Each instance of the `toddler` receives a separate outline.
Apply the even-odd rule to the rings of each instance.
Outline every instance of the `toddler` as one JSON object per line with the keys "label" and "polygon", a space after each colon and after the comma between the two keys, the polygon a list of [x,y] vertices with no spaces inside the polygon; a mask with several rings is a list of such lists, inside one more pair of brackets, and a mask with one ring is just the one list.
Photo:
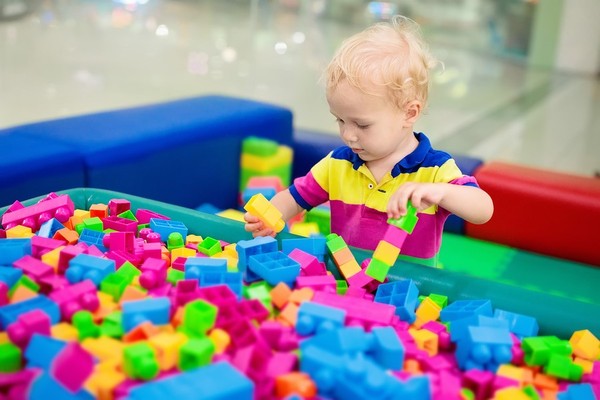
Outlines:
{"label": "toddler", "polygon": [[[282,214],[285,221],[306,210],[329,201],[331,209],[331,231],[343,237],[348,245],[370,250],[374,250],[388,228],[387,219],[405,215],[408,200],[417,208],[419,220],[412,234],[407,238],[401,251],[403,255],[420,259],[423,264],[435,265],[440,247],[443,228],[446,219],[452,213],[472,223],[479,224],[487,222],[493,214],[493,204],[489,195],[479,187],[473,177],[463,175],[452,158],[448,153],[434,149],[425,134],[413,132],[413,126],[420,116],[427,102],[430,69],[436,64],[421,37],[418,25],[407,17],[397,16],[388,23],[378,23],[344,41],[325,71],[326,96],[331,112],[338,124],[340,136],[346,145],[335,149],[315,165],[306,176],[295,179],[292,185],[272,198],[271,202]],[[244,217],[246,231],[252,232],[254,237],[276,234],[247,212]]]}

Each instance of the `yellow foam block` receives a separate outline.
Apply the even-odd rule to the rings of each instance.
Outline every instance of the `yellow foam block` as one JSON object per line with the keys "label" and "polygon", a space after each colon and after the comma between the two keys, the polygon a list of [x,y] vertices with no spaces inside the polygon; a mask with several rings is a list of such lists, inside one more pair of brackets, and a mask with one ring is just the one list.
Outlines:
{"label": "yellow foam block", "polygon": [[512,379],[519,382],[523,386],[533,382],[533,373],[531,369],[516,366],[509,364],[500,365],[496,373],[497,375]]}
{"label": "yellow foam block", "polygon": [[416,311],[416,319],[414,325],[419,328],[426,323],[430,321],[435,321],[440,317],[441,307],[428,297],[426,297],[419,305]]}
{"label": "yellow foam block", "polygon": [[227,262],[227,268],[229,272],[235,272],[237,271],[238,259],[237,257],[233,257],[229,254],[224,253],[226,252],[221,252],[212,256],[211,258],[221,258],[226,260]]}
{"label": "yellow foam block", "polygon": [[381,240],[378,244],[373,254],[373,258],[374,258],[390,266],[394,265],[400,252],[400,249],[393,245],[383,240]]}
{"label": "yellow foam block", "polygon": [[293,152],[291,148],[281,144],[274,155],[265,157],[255,155],[247,153],[242,153],[240,163],[242,169],[250,169],[257,172],[264,173],[276,168],[292,164]]}
{"label": "yellow foam block", "polygon": [[196,245],[202,242],[203,238],[201,236],[192,234],[188,234],[185,241],[186,245],[191,243]]}
{"label": "yellow foam block", "polygon": [[79,224],[83,223],[83,220],[86,219],[90,218],[90,212],[86,210],[76,209],[75,209],[73,214],[69,219],[69,221],[72,227],[76,227]]}
{"label": "yellow foam block", "polygon": [[77,329],[69,323],[65,322],[61,322],[56,324],[51,327],[51,336],[54,338],[65,341],[79,341],[79,333]]}
{"label": "yellow foam block", "polygon": [[6,238],[28,238],[33,236],[34,235],[31,228],[21,225],[17,225],[12,228],[8,229],[4,232],[6,233]]}
{"label": "yellow foam block", "polygon": [[225,331],[216,327],[214,330],[213,328],[207,337],[212,341],[215,346],[215,354],[222,354],[227,348],[231,342],[231,338],[229,334]]}
{"label": "yellow foam block", "polygon": [[157,352],[157,359],[160,366],[161,370],[168,370],[177,366],[179,359],[179,349],[186,343],[188,339],[185,334],[178,332],[169,333],[167,332],[162,332],[149,338],[148,342],[154,347]]}
{"label": "yellow foam block", "polygon": [[243,219],[244,214],[242,211],[233,209],[227,209],[217,213],[216,215],[241,222],[245,222],[244,217]]}
{"label": "yellow foam block", "polygon": [[320,233],[318,224],[314,222],[295,222],[290,228],[290,233],[301,236],[305,237],[309,237],[312,235]]}
{"label": "yellow foam block", "polygon": [[48,265],[51,265],[54,269],[55,272],[57,272],[59,259],[61,250],[66,246],[60,246],[50,251],[49,251],[41,256],[41,261]]}
{"label": "yellow foam block", "polygon": [[496,391],[493,400],[531,400],[531,398],[520,389],[511,387],[509,388],[501,389]]}
{"label": "yellow foam block", "polygon": [[244,207],[245,210],[257,217],[268,227],[276,232],[280,232],[285,226],[285,222],[283,221],[281,212],[264,197],[260,192],[251,197]]}
{"label": "yellow foam block", "polygon": [[98,367],[101,365],[98,363],[93,373],[85,382],[85,388],[99,400],[114,400],[114,389],[126,379],[125,374],[117,370],[113,365],[109,368]]}
{"label": "yellow foam block", "polygon": [[591,331],[587,330],[581,330],[573,333],[569,341],[570,345],[572,346],[573,354],[577,356],[585,359],[595,361],[600,355],[600,341]]}
{"label": "yellow foam block", "polygon": [[351,260],[343,264],[338,267],[340,271],[340,272],[345,279],[347,279],[359,272],[360,272],[361,268],[357,261],[354,259]]}
{"label": "yellow foam block", "polygon": [[87,338],[81,343],[82,347],[101,361],[108,361],[113,360],[118,363],[122,362],[124,344],[120,341],[106,336],[101,336],[97,338]]}
{"label": "yellow foam block", "polygon": [[171,253],[171,259],[175,261],[177,257],[182,257],[186,258],[193,257],[198,253],[195,250],[187,247],[180,247],[182,248],[177,248],[172,250]]}
{"label": "yellow foam block", "polygon": [[408,332],[413,338],[418,348],[423,350],[427,352],[430,356],[434,356],[438,354],[439,344],[439,337],[434,333],[428,330],[424,329],[419,329],[409,328]]}

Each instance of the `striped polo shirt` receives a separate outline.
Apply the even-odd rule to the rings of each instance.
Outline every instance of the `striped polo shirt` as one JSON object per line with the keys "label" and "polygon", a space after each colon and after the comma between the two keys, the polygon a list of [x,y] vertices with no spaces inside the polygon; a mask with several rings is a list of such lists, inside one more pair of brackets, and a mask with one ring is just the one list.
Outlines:
{"label": "striped polo shirt", "polygon": [[[477,186],[475,178],[463,175],[453,159],[448,153],[433,149],[428,138],[422,133],[414,133],[419,143],[416,149],[399,162],[377,183],[362,159],[347,146],[337,148],[316,164],[306,176],[296,178],[289,189],[296,202],[303,208],[308,210],[329,200],[331,209],[331,231],[343,237],[348,245],[370,250],[374,250],[388,228],[386,208],[391,195],[405,182],[449,183],[463,185]],[[412,234],[408,236],[400,253],[413,261],[434,266],[437,262],[437,255],[440,249],[443,226],[450,212],[436,205],[418,213],[419,220]]]}

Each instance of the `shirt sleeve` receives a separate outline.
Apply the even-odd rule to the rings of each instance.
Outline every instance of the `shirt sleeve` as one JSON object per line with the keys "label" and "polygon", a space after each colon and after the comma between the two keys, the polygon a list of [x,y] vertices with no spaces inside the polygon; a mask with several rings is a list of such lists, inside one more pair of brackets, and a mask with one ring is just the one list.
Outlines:
{"label": "shirt sleeve", "polygon": [[298,205],[307,210],[317,206],[329,200],[329,168],[331,160],[331,152],[311,168],[308,174],[302,177],[296,178],[293,183],[288,189]]}
{"label": "shirt sleeve", "polygon": [[441,165],[436,175],[435,182],[441,182],[459,185],[479,187],[477,180],[473,176],[465,175],[463,174],[456,164],[455,160],[451,158]]}

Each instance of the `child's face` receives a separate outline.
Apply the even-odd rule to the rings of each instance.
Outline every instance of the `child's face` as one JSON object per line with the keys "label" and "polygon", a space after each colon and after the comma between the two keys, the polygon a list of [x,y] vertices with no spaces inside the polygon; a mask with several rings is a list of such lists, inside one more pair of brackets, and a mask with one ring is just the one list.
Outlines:
{"label": "child's face", "polygon": [[341,138],[361,159],[368,163],[383,161],[388,161],[391,166],[408,154],[406,150],[412,150],[414,138],[412,127],[419,114],[420,106],[417,106],[416,114],[410,107],[405,110],[399,109],[386,95],[385,88],[373,86],[367,88],[369,92],[379,94],[375,95],[367,94],[343,80],[335,88],[327,93],[327,99],[331,112],[337,120]]}

